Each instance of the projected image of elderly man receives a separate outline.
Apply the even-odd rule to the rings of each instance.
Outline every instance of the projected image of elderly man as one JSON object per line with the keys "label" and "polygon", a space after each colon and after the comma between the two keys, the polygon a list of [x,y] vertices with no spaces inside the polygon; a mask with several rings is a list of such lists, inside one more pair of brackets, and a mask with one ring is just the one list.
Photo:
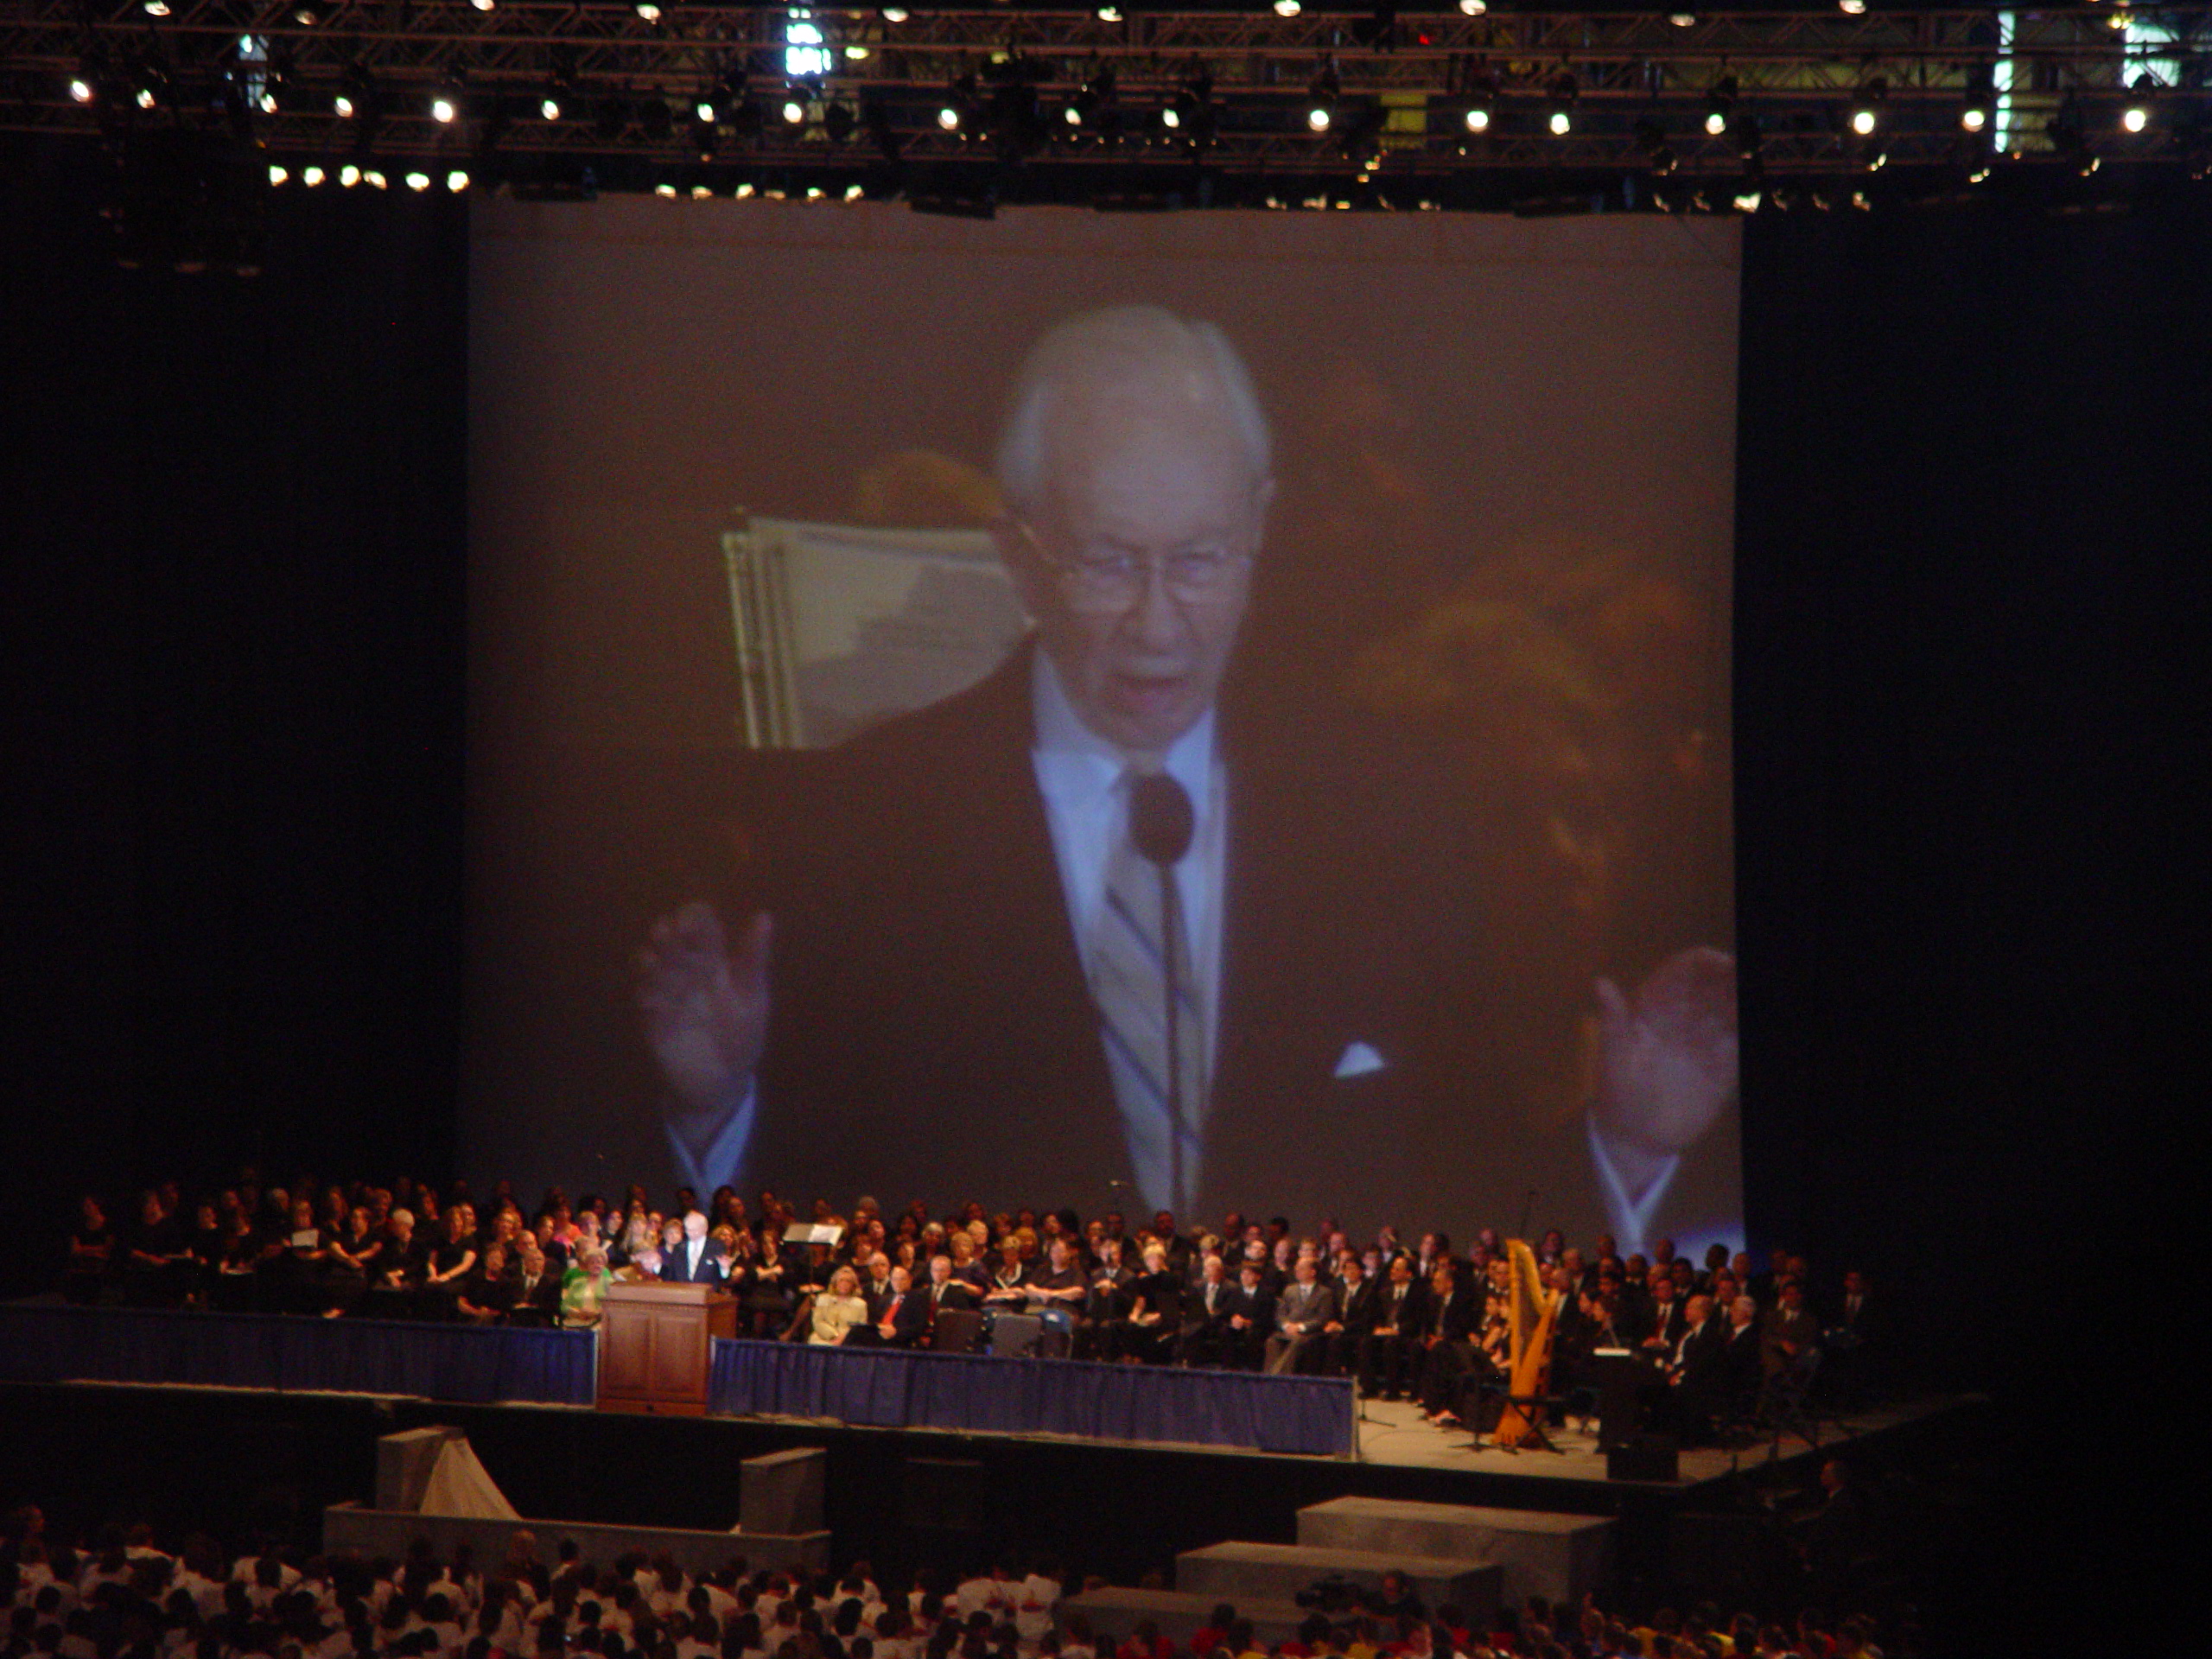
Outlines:
{"label": "projected image of elderly man", "polygon": [[[995,461],[1004,505],[993,532],[1034,626],[1002,666],[970,690],[809,760],[764,842],[766,906],[735,927],[696,903],[657,925],[641,959],[645,1036],[669,1087],[668,1136],[677,1167],[701,1191],[744,1174],[799,1192],[885,1189],[925,1198],[1096,1204],[1133,1194],[1147,1208],[1214,1214],[1234,1203],[1352,1213],[1367,1224],[1465,1189],[1470,1173],[1515,1154],[1464,1036],[1499,1007],[1465,855],[1440,830],[1416,761],[1347,713],[1264,706],[1234,671],[1276,492],[1269,428],[1243,364],[1219,330],[1147,307],[1080,315],[1039,340],[1017,378]],[[1694,1142],[1733,1084],[1698,1065],[1644,1071],[1700,1095],[1665,1101],[1663,1135]],[[1572,1153],[1583,1189],[1602,1198],[1578,1124]]]}

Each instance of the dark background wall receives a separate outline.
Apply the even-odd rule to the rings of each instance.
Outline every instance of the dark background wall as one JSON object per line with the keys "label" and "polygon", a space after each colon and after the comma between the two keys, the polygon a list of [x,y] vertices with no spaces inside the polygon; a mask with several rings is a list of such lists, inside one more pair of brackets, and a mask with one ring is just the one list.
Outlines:
{"label": "dark background wall", "polygon": [[[2054,216],[2026,208],[1757,218],[1748,228],[1738,471],[1737,722],[1747,1187],[1756,1237],[1872,1266],[1910,1300],[1942,1381],[2039,1385],[2019,1338],[2074,1307],[2068,1263],[2104,1248],[2109,1196],[2132,1208],[2170,1166],[2167,1122],[2190,1102],[2160,1091],[2157,1063],[2186,1031],[2177,941],[2196,859],[2170,829],[2196,791],[2190,753],[2202,718],[2183,674],[2209,539],[2212,208],[2200,197],[2131,215]],[[0,1198],[18,1241],[58,1230],[76,1185],[236,1164],[442,1173],[451,1159],[461,932],[466,202],[445,197],[287,192],[272,204],[260,276],[118,270],[97,204],[105,166],[94,152],[11,143],[0,152],[0,331],[8,692],[5,1152]]]}

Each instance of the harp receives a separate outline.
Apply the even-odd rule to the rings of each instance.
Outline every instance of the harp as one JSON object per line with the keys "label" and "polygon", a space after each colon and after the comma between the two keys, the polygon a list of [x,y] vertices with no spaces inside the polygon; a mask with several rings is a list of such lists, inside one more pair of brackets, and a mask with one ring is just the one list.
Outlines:
{"label": "harp", "polygon": [[1556,1312],[1544,1290],[1534,1252],[1525,1242],[1516,1238],[1506,1243],[1510,1271],[1509,1310],[1510,1337],[1508,1397],[1493,1436],[1493,1443],[1503,1450],[1528,1446],[1550,1446],[1542,1429]]}

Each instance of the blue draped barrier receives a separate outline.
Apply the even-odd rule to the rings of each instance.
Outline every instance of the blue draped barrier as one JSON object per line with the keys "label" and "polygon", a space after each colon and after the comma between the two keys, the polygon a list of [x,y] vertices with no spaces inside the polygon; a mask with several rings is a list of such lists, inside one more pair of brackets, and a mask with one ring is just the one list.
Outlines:
{"label": "blue draped barrier", "polygon": [[238,1388],[404,1395],[459,1402],[520,1402],[590,1405],[596,1393],[594,1340],[590,1332],[496,1328],[350,1319],[149,1310],[119,1310],[35,1304],[0,1304],[0,1380],[20,1382],[86,1381],[188,1383]]}
{"label": "blue draped barrier", "polygon": [[1354,1396],[1349,1379],[1274,1376],[1249,1373],[719,1339],[715,1344],[709,1408],[715,1412],[824,1417],[855,1425],[938,1428],[1000,1433],[1044,1433],[1112,1440],[1223,1446],[1282,1452],[1350,1457],[1354,1441]]}

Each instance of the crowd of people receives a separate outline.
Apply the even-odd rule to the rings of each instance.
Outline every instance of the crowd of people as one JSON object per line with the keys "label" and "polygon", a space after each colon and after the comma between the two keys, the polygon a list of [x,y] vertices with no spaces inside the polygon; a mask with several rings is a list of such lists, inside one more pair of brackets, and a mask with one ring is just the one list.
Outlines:
{"label": "crowd of people", "polygon": [[114,1526],[73,1542],[52,1535],[41,1510],[28,1505],[8,1514],[0,1534],[0,1606],[9,1610],[0,1659],[1877,1659],[1915,1649],[1909,1627],[1878,1646],[1872,1620],[1802,1614],[1786,1624],[1746,1613],[1726,1619],[1713,1607],[1631,1619],[1611,1616],[1595,1603],[1554,1606],[1540,1597],[1474,1618],[1456,1606],[1425,1607],[1400,1573],[1352,1594],[1307,1597],[1316,1605],[1291,1639],[1263,1643],[1233,1604],[1216,1606],[1205,1626],[1180,1643],[1144,1622],[1118,1640],[1102,1638],[1064,1597],[1103,1582],[1062,1573],[1053,1564],[983,1567],[944,1581],[925,1570],[908,1584],[884,1586],[866,1560],[837,1575],[733,1560],[696,1577],[671,1559],[634,1553],[594,1565],[566,1539],[549,1553],[528,1530],[514,1533],[502,1560],[480,1562],[464,1548],[442,1559],[422,1539],[400,1560],[304,1555],[266,1542],[235,1552],[201,1534],[165,1548],[147,1525]]}
{"label": "crowd of people", "polygon": [[1069,1210],[988,1214],[974,1202],[941,1217],[919,1202],[891,1217],[867,1197],[842,1216],[817,1200],[804,1217],[772,1192],[749,1205],[728,1186],[702,1201],[687,1189],[660,1210],[635,1185],[619,1199],[552,1191],[528,1211],[504,1182],[478,1199],[464,1182],[441,1192],[415,1181],[266,1186],[252,1173],[187,1206],[174,1184],[143,1192],[121,1224],[88,1195],[69,1241],[62,1290],[78,1301],[588,1328],[617,1279],[677,1279],[717,1284],[739,1301],[744,1331],[755,1338],[941,1350],[976,1345],[995,1324],[1014,1317],[1040,1353],[1100,1361],[1350,1376],[1368,1397],[1417,1401],[1429,1421],[1448,1427],[1497,1408],[1512,1356],[1514,1298],[1550,1312],[1549,1389],[1588,1407],[1599,1358],[1636,1357],[1648,1416],[1691,1442],[1750,1418],[1779,1379],[1804,1379],[1824,1355],[1833,1381],[1863,1395],[1883,1380],[1892,1346],[1865,1274],[1849,1271],[1822,1300],[1803,1256],[1777,1251],[1764,1266],[1717,1244],[1693,1262],[1667,1242],[1624,1256],[1602,1236],[1586,1251],[1550,1230],[1533,1249],[1536,1283],[1516,1289],[1507,1249],[1489,1228],[1460,1249],[1441,1231],[1354,1240],[1327,1217],[1301,1234],[1285,1217],[1225,1217],[1218,1230],[1183,1226],[1164,1211],[1134,1227],[1118,1212],[1084,1220]]}

